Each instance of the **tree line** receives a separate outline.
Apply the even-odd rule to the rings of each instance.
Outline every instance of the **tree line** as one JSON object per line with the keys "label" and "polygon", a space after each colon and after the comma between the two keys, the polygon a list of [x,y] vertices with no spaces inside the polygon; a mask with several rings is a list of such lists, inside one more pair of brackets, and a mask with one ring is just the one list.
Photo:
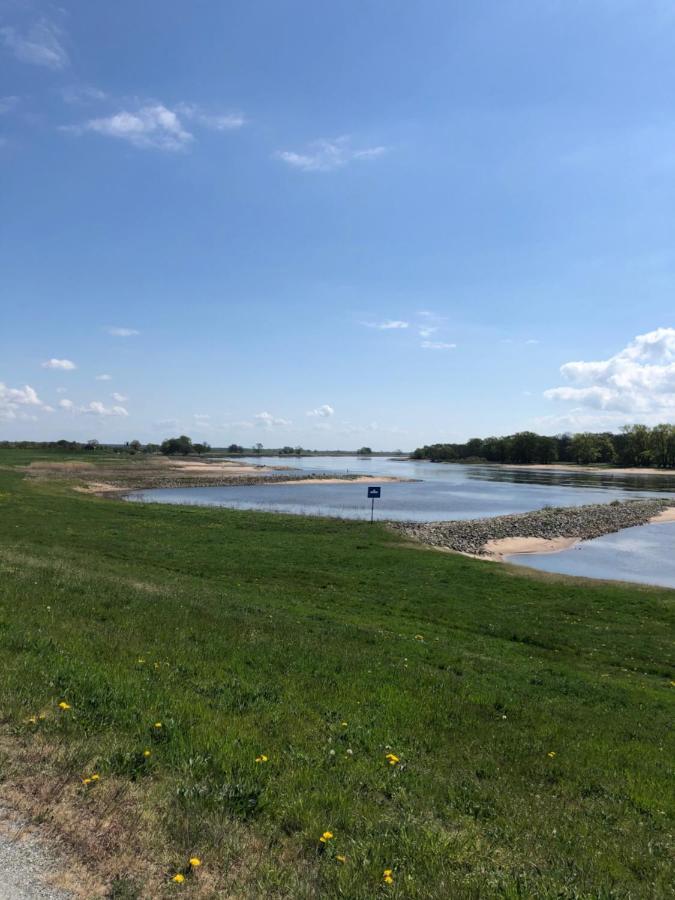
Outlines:
{"label": "tree line", "polygon": [[643,425],[629,425],[622,427],[618,433],[605,432],[599,433],[584,432],[573,434],[567,433],[554,436],[544,436],[528,431],[500,437],[473,438],[464,443],[438,443],[418,448],[411,454],[412,458],[451,462],[485,462],[527,464],[545,464],[558,462],[584,464],[603,464],[637,467],[675,468],[675,425],[662,424],[651,427]]}

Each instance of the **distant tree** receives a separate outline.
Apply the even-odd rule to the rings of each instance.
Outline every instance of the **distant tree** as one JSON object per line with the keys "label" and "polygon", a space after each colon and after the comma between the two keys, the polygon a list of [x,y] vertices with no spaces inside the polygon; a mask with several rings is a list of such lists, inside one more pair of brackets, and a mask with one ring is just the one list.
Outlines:
{"label": "distant tree", "polygon": [[371,455],[373,450],[369,447],[365,446],[360,448],[357,451],[357,455]]}
{"label": "distant tree", "polygon": [[244,450],[243,446],[239,445],[235,443],[231,443],[227,448],[228,453],[242,453]]}
{"label": "distant tree", "polygon": [[257,454],[261,453],[263,449],[263,444],[259,442],[254,445],[254,448]]}
{"label": "distant tree", "polygon": [[166,455],[188,455],[193,452],[193,447],[191,438],[185,435],[182,435],[176,438],[170,438],[163,441],[160,448],[162,453]]}
{"label": "distant tree", "polygon": [[210,445],[206,442],[198,443],[193,444],[193,451],[199,455],[209,451],[211,449]]}
{"label": "distant tree", "polygon": [[138,452],[142,450],[142,443],[138,440],[132,440],[128,445],[129,449],[135,452]]}
{"label": "distant tree", "polygon": [[86,442],[84,449],[88,451],[94,451],[98,449],[100,445],[98,439],[91,439]]}

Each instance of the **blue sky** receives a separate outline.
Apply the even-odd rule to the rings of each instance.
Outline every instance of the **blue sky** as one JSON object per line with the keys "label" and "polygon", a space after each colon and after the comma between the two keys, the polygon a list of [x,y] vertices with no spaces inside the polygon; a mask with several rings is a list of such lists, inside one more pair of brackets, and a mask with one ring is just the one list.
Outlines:
{"label": "blue sky", "polygon": [[2,176],[0,319],[0,437],[160,440],[180,431],[212,443],[392,448],[530,428],[546,432],[616,427],[624,422],[672,420],[675,415],[675,225],[675,5],[669,0],[419,0],[346,0],[330,4],[309,0],[96,2],[0,0],[0,169]]}

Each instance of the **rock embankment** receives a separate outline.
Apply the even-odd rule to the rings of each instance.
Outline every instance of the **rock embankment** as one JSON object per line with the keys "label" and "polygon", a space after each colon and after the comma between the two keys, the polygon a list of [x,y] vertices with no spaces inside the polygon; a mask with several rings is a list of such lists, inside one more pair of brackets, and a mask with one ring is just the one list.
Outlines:
{"label": "rock embankment", "polygon": [[473,555],[490,556],[486,546],[489,542],[517,538],[534,538],[548,540],[563,538],[592,539],[627,528],[645,524],[664,510],[675,507],[675,499],[654,498],[624,501],[575,507],[547,508],[531,512],[484,519],[447,521],[423,523],[413,522],[390,522],[390,527],[405,535],[435,547]]}

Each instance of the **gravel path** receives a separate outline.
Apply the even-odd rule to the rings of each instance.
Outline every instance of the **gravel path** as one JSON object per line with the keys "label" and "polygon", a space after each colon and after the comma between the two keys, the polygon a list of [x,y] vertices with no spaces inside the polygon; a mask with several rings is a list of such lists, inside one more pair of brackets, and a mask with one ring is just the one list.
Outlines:
{"label": "gravel path", "polygon": [[408,536],[433,546],[476,555],[488,555],[485,546],[488,542],[517,537],[551,539],[564,537],[588,540],[627,528],[645,524],[653,517],[669,508],[675,507],[675,500],[656,498],[624,501],[575,507],[549,508],[526,513],[483,519],[423,523],[413,522],[389,522],[390,527]]}
{"label": "gravel path", "polygon": [[59,857],[40,838],[26,829],[26,824],[15,817],[8,808],[0,804],[0,900],[72,900],[72,894],[49,886],[48,880],[57,870]]}

